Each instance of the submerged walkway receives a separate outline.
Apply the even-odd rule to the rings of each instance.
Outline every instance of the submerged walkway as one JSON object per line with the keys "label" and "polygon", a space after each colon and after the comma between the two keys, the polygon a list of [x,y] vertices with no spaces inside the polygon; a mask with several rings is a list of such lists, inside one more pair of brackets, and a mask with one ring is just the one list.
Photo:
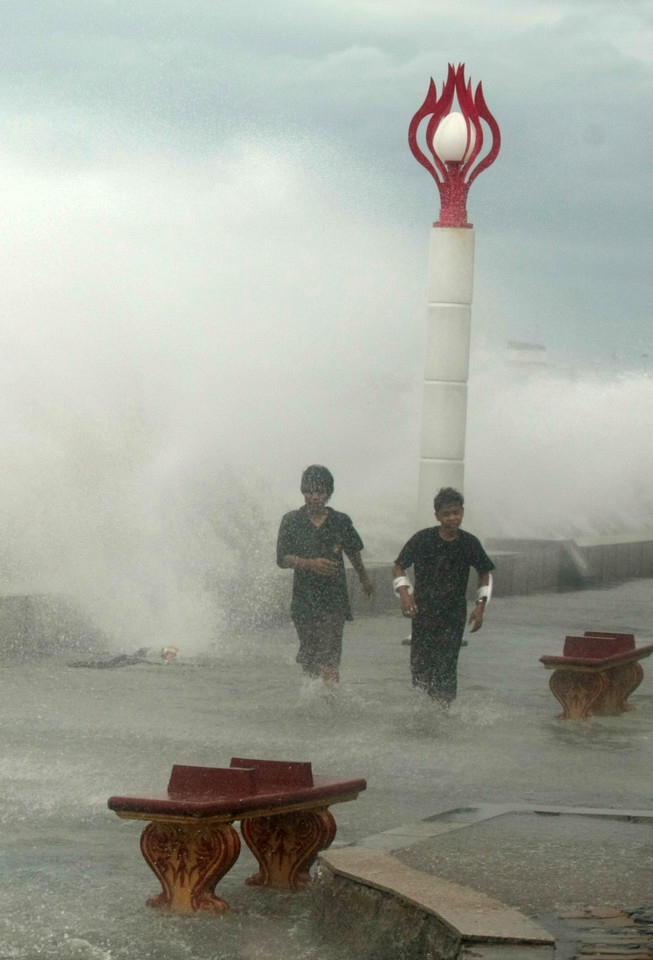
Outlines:
{"label": "submerged walkway", "polygon": [[[115,670],[70,669],[81,653],[2,666],[0,783],[0,953],[17,960],[186,960],[351,960],[365,957],[366,939],[352,951],[311,925],[311,900],[243,886],[255,865],[246,852],[220,886],[233,911],[217,921],[207,918],[173,919],[143,906],[159,885],[138,853],[139,825],[116,818],[106,807],[108,796],[160,789],[174,763],[222,767],[233,755],[311,761],[315,773],[337,777],[365,777],[369,786],[357,801],[334,809],[338,828],[333,855],[356,843],[369,852],[368,841],[409,824],[465,824],[389,852],[400,866],[477,892],[514,910],[564,943],[553,923],[571,930],[588,921],[561,919],[561,914],[599,905],[596,899],[568,898],[578,853],[568,840],[569,817],[551,819],[528,812],[546,807],[625,812],[650,810],[653,761],[653,666],[644,661],[644,681],[630,698],[636,711],[622,716],[563,723],[539,656],[561,651],[565,635],[592,629],[635,633],[638,643],[653,643],[652,581],[634,581],[609,590],[493,599],[482,632],[471,636],[461,655],[459,699],[447,717],[409,686],[407,622],[399,616],[360,617],[346,627],[341,685],[331,693],[320,683],[304,681],[294,661],[297,644],[292,626],[250,632],[224,631],[205,646],[193,648],[185,637],[174,638],[180,659],[162,667],[142,663]],[[517,869],[536,861],[535,852],[559,863],[542,886],[555,895],[551,906],[512,899],[528,889]],[[642,839],[643,822],[618,823],[631,864],[643,865],[652,852]],[[626,875],[619,910],[653,902],[653,891],[643,890],[633,905]],[[503,815],[469,821],[447,811],[486,811],[490,806]],[[606,861],[602,869],[619,886],[620,869]],[[524,855],[522,845],[531,834],[537,849]],[[156,636],[142,636],[138,646],[158,646]],[[114,655],[134,652],[129,648],[106,651]],[[534,884],[541,869],[533,864]]]}

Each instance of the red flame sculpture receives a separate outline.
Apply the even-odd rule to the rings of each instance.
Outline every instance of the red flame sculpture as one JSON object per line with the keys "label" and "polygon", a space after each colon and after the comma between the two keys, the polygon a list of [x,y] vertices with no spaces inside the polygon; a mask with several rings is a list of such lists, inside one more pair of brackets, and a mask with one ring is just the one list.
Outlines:
{"label": "red flame sculpture", "polygon": [[[455,68],[449,63],[447,80],[438,99],[435,84],[432,78],[425,101],[412,119],[409,129],[409,145],[414,156],[432,175],[438,187],[441,203],[440,218],[433,226],[442,227],[472,227],[467,221],[466,203],[470,185],[479,174],[493,163],[499,153],[501,140],[498,124],[488,109],[484,99],[481,82],[473,95],[471,81],[465,82],[464,63]],[[467,130],[467,142],[461,161],[442,160],[435,151],[433,140],[441,122],[449,114],[455,93]],[[491,148],[482,159],[478,161],[483,147],[484,137],[481,121],[485,121],[492,135]],[[428,116],[424,138],[432,160],[422,151],[417,140],[418,130]]]}

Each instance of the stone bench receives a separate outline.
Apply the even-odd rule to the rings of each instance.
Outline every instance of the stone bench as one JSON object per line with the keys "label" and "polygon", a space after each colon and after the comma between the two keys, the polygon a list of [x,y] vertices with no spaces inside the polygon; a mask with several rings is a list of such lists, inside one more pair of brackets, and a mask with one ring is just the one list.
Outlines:
{"label": "stone bench", "polygon": [[319,851],[329,848],[336,834],[336,824],[328,806],[354,799],[367,787],[364,779],[341,780],[312,774],[311,763],[232,758],[229,768],[174,765],[165,795],[113,796],[108,801],[109,808],[122,818],[150,821],[141,836],[142,855],[162,885],[162,892],[148,899],[148,905],[182,913],[202,911],[225,912],[229,905],[213,893],[217,883],[232,867],[240,854],[240,837],[231,824],[239,820],[242,837],[258,862],[259,869],[246,883],[296,891],[311,884],[309,870]]}
{"label": "stone bench", "polygon": [[625,634],[587,631],[583,636],[566,636],[562,656],[542,656],[540,660],[546,668],[554,671],[550,679],[550,688],[563,707],[563,713],[558,716],[564,719],[584,719],[593,715],[615,716],[635,708],[627,702],[628,697],[641,683],[644,671],[638,661],[653,654],[653,645],[636,648],[634,634]]}

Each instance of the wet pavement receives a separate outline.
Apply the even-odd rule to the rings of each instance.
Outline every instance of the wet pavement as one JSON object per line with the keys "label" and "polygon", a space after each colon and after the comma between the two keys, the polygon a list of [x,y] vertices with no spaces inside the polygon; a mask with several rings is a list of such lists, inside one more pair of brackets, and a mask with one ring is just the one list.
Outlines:
{"label": "wet pavement", "polygon": [[589,907],[581,910],[564,912],[558,915],[544,917],[548,927],[556,938],[556,960],[631,960],[653,960],[653,912],[650,907],[640,905],[621,908]]}
{"label": "wet pavement", "polygon": [[[648,816],[633,813],[622,818],[617,811],[611,818],[589,814],[536,810],[532,811],[507,812],[465,824],[463,829],[455,829],[396,852],[395,856],[412,867],[485,892],[531,916],[558,909],[579,909],[587,905],[598,907],[637,905],[644,895],[653,896],[653,812]],[[439,825],[448,821],[446,817],[435,820]]]}
{"label": "wet pavement", "polygon": [[[139,825],[116,817],[105,808],[109,795],[162,790],[174,762],[223,767],[234,755],[311,761],[316,774],[367,778],[369,788],[356,801],[333,808],[339,831],[333,849],[450,811],[496,805],[626,811],[650,811],[653,738],[653,661],[643,661],[644,681],[630,699],[636,711],[617,717],[562,722],[539,656],[561,652],[565,635],[592,630],[634,631],[638,645],[652,643],[651,581],[634,581],[612,589],[492,600],[483,631],[470,637],[461,655],[459,699],[448,716],[410,688],[406,621],[398,616],[360,618],[347,627],[341,684],[334,692],[302,678],[294,662],[296,641],[291,627],[221,635],[203,650],[189,651],[179,636],[180,662],[159,666],[140,664],[105,670],[69,668],[66,655],[2,667],[0,799],[0,957],[15,960],[68,957],[211,960],[218,957],[342,960],[348,955],[312,931],[307,898],[290,898],[242,886],[254,865],[246,851],[217,889],[234,908],[227,919],[171,918],[146,909],[143,902],[158,889],[138,850]],[[651,846],[642,822],[601,821],[601,847],[593,849],[592,826],[567,816],[550,819],[512,812],[500,826],[500,848],[493,851],[489,823],[465,826],[471,838],[467,863],[452,834],[445,834],[436,870],[446,870],[551,925],[608,929],[608,918],[565,919],[565,914],[600,907],[594,882],[597,869],[615,885],[622,924],[630,956],[651,925],[626,912],[653,904],[653,891],[632,889],[633,871],[650,864]],[[551,901],[510,899],[529,889],[518,868],[536,859],[528,841],[543,855],[542,866],[534,869],[532,892],[552,891]],[[581,858],[591,856],[584,889]],[[156,647],[156,637],[143,637],[143,645]]]}
{"label": "wet pavement", "polygon": [[[491,941],[500,937],[506,942],[522,937],[524,956],[529,937],[537,939],[537,930],[521,929],[513,915],[495,916],[472,928],[480,913],[474,902],[476,891],[517,910],[557,940],[555,951],[543,955],[563,959],[610,956],[617,960],[621,956],[653,957],[653,866],[653,810],[645,811],[514,805],[485,805],[448,811],[365,839],[348,850],[347,870],[355,876],[357,848],[362,852],[362,876],[370,873],[370,853],[381,851],[386,889],[391,888],[393,869],[387,855],[403,867],[424,875],[417,888],[427,889],[432,876],[452,884],[450,889],[444,884],[435,903],[443,920],[472,929],[473,935]],[[514,944],[505,954],[506,960],[514,955]],[[500,947],[491,955],[501,959]],[[448,901],[455,901],[452,914]]]}

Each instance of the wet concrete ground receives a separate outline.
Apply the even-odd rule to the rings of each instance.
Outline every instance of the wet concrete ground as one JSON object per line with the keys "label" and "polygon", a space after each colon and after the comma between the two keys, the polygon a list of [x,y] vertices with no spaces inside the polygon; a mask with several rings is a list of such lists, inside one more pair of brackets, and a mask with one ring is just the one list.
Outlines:
{"label": "wet concrete ground", "polygon": [[531,916],[546,911],[579,909],[588,905],[595,907],[637,905],[645,897],[653,898],[653,811],[649,819],[633,820],[610,819],[591,816],[528,812],[508,813],[474,823],[395,853],[397,858],[415,868],[487,893]]}
{"label": "wet concrete ground", "polygon": [[561,652],[565,634],[592,629],[635,633],[638,644],[652,643],[651,581],[635,581],[610,590],[493,600],[483,631],[473,636],[461,655],[459,700],[447,717],[409,686],[407,624],[401,617],[360,618],[347,627],[341,686],[331,695],[320,682],[305,683],[294,663],[296,641],[291,627],[242,636],[226,635],[190,657],[180,636],[181,661],[159,668],[144,664],[112,670],[72,669],[64,656],[2,667],[0,792],[0,957],[18,959],[73,957],[207,960],[214,957],[340,959],[335,946],[314,939],[303,900],[242,887],[254,865],[246,851],[218,889],[235,910],[219,923],[162,916],[144,908],[144,900],[159,888],[138,850],[139,825],[119,819],[105,808],[109,795],[162,790],[173,763],[225,766],[233,755],[312,761],[315,773],[366,777],[369,789],[355,802],[334,807],[340,845],[457,807],[486,803],[534,803],[581,807],[650,809],[653,743],[653,661],[643,661],[644,682],[631,698],[636,711],[619,717],[567,723],[556,719],[559,708],[548,688],[549,673],[538,662],[540,654]]}

